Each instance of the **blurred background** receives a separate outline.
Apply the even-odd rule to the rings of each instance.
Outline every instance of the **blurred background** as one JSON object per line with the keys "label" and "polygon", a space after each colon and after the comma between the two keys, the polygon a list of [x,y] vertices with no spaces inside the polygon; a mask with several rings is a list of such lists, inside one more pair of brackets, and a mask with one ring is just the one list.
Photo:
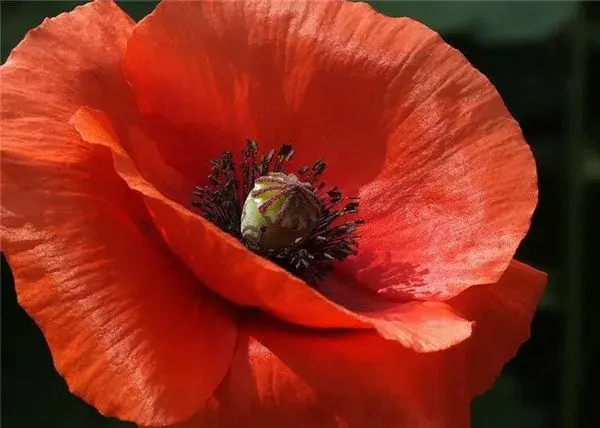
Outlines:
{"label": "blurred background", "polygon": [[[473,405],[473,428],[560,428],[600,427],[599,392],[596,388],[600,375],[600,344],[599,323],[600,273],[597,246],[600,241],[600,44],[600,3],[571,1],[372,1],[372,5],[386,15],[414,17],[439,32],[495,84],[512,113],[520,123],[538,162],[540,200],[530,232],[518,251],[518,258],[549,273],[550,282],[532,326],[532,338],[520,350],[488,393],[476,399]],[[8,428],[84,428],[124,428],[132,425],[105,418],[70,393],[61,377],[54,370],[46,344],[39,330],[17,304],[11,276],[6,261],[2,258],[1,317],[2,326],[1,383],[1,426]],[[44,18],[68,11],[81,2],[55,1],[7,1],[1,0],[1,55],[3,63],[28,30],[40,24]],[[146,1],[117,2],[136,20],[153,10],[155,3]]]}

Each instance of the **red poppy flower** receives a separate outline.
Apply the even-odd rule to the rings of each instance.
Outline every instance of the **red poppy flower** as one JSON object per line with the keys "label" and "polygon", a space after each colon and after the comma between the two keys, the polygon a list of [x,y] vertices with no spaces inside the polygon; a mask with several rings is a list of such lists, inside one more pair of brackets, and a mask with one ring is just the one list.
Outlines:
{"label": "red poppy flower", "polygon": [[[19,301],[44,332],[58,371],[64,376],[71,390],[105,414],[147,426],[210,427],[416,427],[468,427],[470,401],[489,387],[505,363],[528,336],[531,317],[546,282],[545,275],[511,258],[528,228],[537,197],[535,163],[519,129],[492,84],[434,32],[413,20],[383,17],[364,4],[329,1],[165,2],[137,25],[109,0],[100,0],[48,21],[29,33],[2,67],[2,247],[13,270]],[[323,158],[328,166],[322,177],[336,187],[328,202],[337,202],[340,194],[361,196],[358,215],[354,201],[341,210],[357,220],[328,222],[317,244],[338,252],[333,263],[322,253],[294,253],[299,266],[319,266],[314,282],[289,265],[288,270],[217,227],[240,222],[231,206],[244,200],[209,199],[215,211],[192,207],[194,185],[206,186],[217,195],[227,184],[206,182],[217,168],[255,156],[248,137],[259,141],[259,153],[291,142],[295,151],[286,172]],[[318,204],[320,216],[333,210]],[[284,145],[283,157],[288,159],[291,149]]]}

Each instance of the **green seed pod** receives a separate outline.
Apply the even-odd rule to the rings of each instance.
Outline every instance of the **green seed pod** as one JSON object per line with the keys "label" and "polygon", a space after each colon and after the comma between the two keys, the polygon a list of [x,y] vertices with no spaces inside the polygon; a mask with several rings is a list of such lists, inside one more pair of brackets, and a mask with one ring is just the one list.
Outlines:
{"label": "green seed pod", "polygon": [[278,250],[291,247],[306,238],[314,228],[320,218],[321,206],[312,186],[308,183],[300,182],[296,176],[282,173],[271,173],[257,179],[244,204],[241,220],[241,233],[244,240],[248,245],[261,251]]}

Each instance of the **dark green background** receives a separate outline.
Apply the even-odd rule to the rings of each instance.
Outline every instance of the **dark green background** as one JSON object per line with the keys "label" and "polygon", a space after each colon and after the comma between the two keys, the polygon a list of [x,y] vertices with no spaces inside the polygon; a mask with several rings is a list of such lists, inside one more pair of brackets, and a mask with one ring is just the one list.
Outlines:
{"label": "dark green background", "polygon": [[[478,428],[574,428],[600,426],[600,418],[594,408],[600,398],[595,386],[599,377],[600,337],[597,332],[600,291],[599,258],[596,249],[600,236],[600,160],[595,164],[600,148],[600,82],[600,16],[598,4],[571,2],[406,2],[371,2],[385,14],[413,16],[442,33],[448,42],[463,52],[475,66],[488,76],[497,87],[520,124],[535,153],[539,169],[540,202],[529,234],[519,250],[518,257],[548,272],[552,280],[532,326],[532,338],[508,365],[492,390],[473,404],[473,427]],[[2,258],[2,297],[1,426],[8,428],[48,427],[67,428],[123,427],[131,425],[104,418],[93,409],[69,393],[64,382],[55,372],[44,340],[36,326],[17,305],[9,269]],[[78,2],[1,1],[1,53],[3,61],[28,30],[36,26],[44,19],[72,9]],[[154,8],[154,3],[129,1],[119,3],[136,20]]]}

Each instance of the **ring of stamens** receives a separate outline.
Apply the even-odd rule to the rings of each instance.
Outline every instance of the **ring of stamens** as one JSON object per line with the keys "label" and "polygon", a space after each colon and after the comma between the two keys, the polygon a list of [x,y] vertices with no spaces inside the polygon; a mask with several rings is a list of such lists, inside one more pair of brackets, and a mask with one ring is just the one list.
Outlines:
{"label": "ring of stamens", "polygon": [[[219,159],[211,160],[211,172],[208,177],[208,184],[204,186],[197,186],[194,191],[196,199],[191,202],[205,218],[244,243],[251,250],[273,261],[311,285],[316,285],[332,269],[334,261],[343,261],[349,256],[357,254],[359,236],[356,229],[365,221],[355,218],[344,222],[346,216],[358,214],[359,200],[358,196],[344,197],[339,189],[335,186],[325,190],[327,185],[319,179],[327,165],[320,159],[310,166],[304,166],[296,172],[298,183],[292,186],[283,178],[285,166],[294,154],[293,146],[286,144],[281,146],[276,157],[273,149],[257,158],[257,142],[248,140],[239,163],[241,181],[237,177],[235,164],[231,152],[224,152]],[[277,190],[278,195],[271,197],[263,209],[263,214],[276,199],[287,196],[293,192],[295,197],[302,199],[301,203],[318,204],[320,216],[308,237],[300,239],[284,249],[264,251],[245,242],[242,238],[240,230],[243,203],[251,192],[266,192]],[[276,220],[280,222],[289,206],[283,205]],[[253,190],[258,180],[267,185],[263,189]],[[285,203],[290,205],[293,198],[288,198]]]}

